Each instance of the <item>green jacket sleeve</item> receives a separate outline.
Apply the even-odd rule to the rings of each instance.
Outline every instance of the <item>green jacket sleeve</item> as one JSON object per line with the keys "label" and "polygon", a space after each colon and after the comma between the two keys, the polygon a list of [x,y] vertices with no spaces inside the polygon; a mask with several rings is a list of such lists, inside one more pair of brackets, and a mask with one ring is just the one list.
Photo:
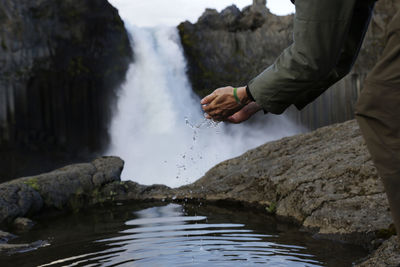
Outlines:
{"label": "green jacket sleeve", "polygon": [[362,43],[370,18],[375,0],[296,0],[296,11],[294,22],[293,44],[284,51],[271,66],[247,84],[251,93],[257,103],[261,105],[265,111],[277,114],[281,113],[293,103],[299,110],[321,94],[334,83],[344,77],[351,69]]}

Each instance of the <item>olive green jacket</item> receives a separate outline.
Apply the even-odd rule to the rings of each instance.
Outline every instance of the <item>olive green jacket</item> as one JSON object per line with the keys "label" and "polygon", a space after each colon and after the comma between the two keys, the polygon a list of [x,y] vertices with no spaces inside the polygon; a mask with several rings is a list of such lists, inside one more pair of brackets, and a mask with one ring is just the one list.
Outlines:
{"label": "olive green jacket", "polygon": [[294,19],[293,42],[277,59],[274,63],[255,78],[247,85],[252,96],[258,104],[262,106],[265,111],[277,114],[281,113],[292,104],[301,109],[316,98],[332,85],[344,77],[351,69],[357,56],[366,32],[376,0],[295,0],[296,11]]}

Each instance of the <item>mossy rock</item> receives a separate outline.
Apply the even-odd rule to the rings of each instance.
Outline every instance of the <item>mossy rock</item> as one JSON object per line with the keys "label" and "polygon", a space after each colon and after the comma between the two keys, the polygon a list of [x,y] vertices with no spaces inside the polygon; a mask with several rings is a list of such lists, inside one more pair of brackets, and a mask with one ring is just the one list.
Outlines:
{"label": "mossy rock", "polygon": [[25,184],[29,186],[35,190],[35,191],[39,191],[40,189],[39,182],[38,184],[38,179],[36,178],[32,178],[26,181],[24,181],[24,185]]}

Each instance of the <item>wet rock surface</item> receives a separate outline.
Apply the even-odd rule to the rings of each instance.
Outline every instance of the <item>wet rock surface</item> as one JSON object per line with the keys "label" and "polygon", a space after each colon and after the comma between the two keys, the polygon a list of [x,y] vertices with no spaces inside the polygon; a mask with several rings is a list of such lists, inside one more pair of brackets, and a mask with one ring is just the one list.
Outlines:
{"label": "wet rock surface", "polygon": [[13,229],[17,232],[26,232],[33,228],[33,227],[35,224],[36,223],[28,218],[20,217],[19,217],[15,219],[12,226],[13,226]]}
{"label": "wet rock surface", "polygon": [[370,255],[366,261],[355,266],[362,267],[396,267],[400,266],[400,249],[399,242],[395,236],[389,239],[382,244],[377,250]]}
{"label": "wet rock surface", "polygon": [[48,244],[47,242],[40,240],[30,243],[16,244],[10,244],[6,243],[4,244],[0,244],[0,253],[6,253],[11,254],[16,253],[20,253],[34,250],[44,246],[47,246]]}
{"label": "wet rock surface", "polygon": [[6,232],[0,230],[0,244],[6,243],[7,242],[12,239],[16,237],[16,236],[10,233]]}
{"label": "wet rock surface", "polygon": [[108,183],[120,180],[120,176],[123,166],[123,161],[115,157],[104,157],[95,160],[90,163],[77,164],[64,167],[51,172],[35,176],[20,178],[6,183],[0,184],[0,223],[11,223],[15,218],[27,215],[32,215],[44,209],[69,209],[76,210],[81,208],[88,204],[96,201],[96,190]]}

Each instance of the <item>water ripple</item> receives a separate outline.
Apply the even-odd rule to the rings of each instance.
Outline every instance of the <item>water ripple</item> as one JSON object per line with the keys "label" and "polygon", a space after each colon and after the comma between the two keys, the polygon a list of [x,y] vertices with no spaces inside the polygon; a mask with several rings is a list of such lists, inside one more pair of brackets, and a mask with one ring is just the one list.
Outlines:
{"label": "water ripple", "polygon": [[93,242],[107,246],[104,251],[66,258],[51,262],[41,266],[149,266],[153,267],[162,266],[252,266],[256,265],[279,266],[320,266],[323,264],[314,258],[316,257],[309,254],[305,247],[292,245],[278,244],[269,240],[278,236],[270,235],[255,232],[251,229],[247,229],[245,224],[225,223],[207,223],[207,216],[186,216],[181,212],[176,212],[182,208],[180,205],[171,204],[166,206],[147,209],[135,213],[138,218],[124,222],[128,229],[121,230],[118,236],[107,238],[101,238]]}

